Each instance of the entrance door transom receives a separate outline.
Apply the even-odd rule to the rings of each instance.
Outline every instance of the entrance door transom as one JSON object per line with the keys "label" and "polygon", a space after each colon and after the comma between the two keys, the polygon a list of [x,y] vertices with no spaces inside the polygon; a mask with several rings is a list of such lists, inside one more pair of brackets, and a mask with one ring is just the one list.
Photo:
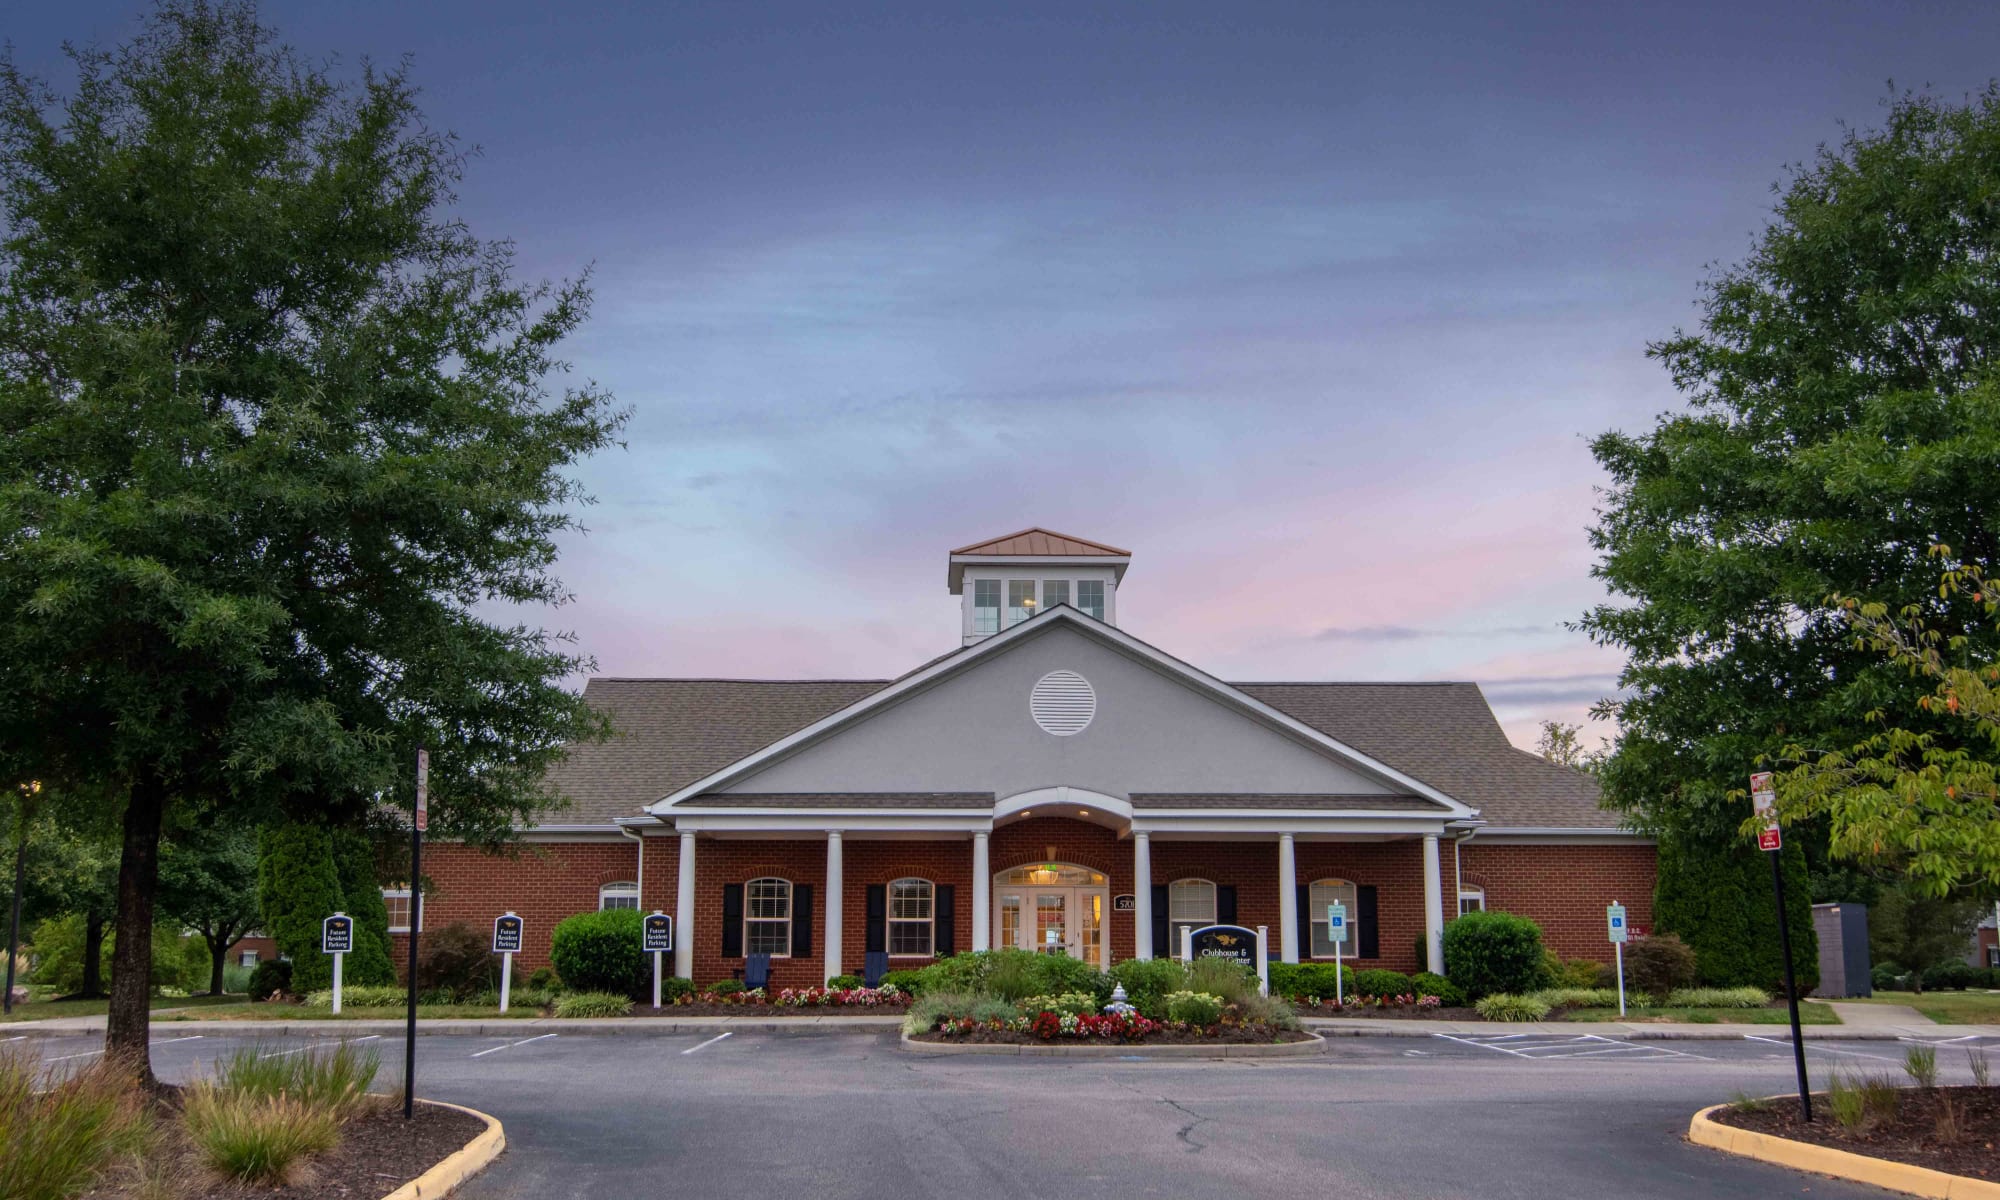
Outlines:
{"label": "entrance door transom", "polygon": [[1104,874],[1071,864],[1032,864],[996,874],[994,878],[992,944],[998,947],[1013,947],[1046,954],[1063,954],[1084,960],[1100,970],[1108,969],[1108,940],[1109,880]]}

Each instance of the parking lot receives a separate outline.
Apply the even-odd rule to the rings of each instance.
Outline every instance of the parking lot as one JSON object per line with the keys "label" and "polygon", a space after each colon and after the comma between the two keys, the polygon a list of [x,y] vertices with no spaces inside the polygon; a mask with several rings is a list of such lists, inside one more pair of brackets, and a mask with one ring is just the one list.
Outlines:
{"label": "parking lot", "polygon": [[[419,1094],[478,1106],[506,1122],[511,1151],[460,1195],[472,1200],[631,1195],[918,1197],[1507,1197],[1880,1196],[1886,1193],[1718,1155],[1680,1140],[1692,1110],[1738,1093],[1773,1094],[1791,1086],[1791,1048],[1781,1035],[1723,1041],[1648,1042],[1552,1032],[1335,1040],[1325,1055],[1301,1059],[1189,1061],[1135,1055],[1107,1060],[924,1056],[901,1051],[892,1035],[753,1033],[651,1036],[422,1037],[418,1044]],[[156,1041],[153,1062],[163,1077],[179,1081],[248,1041],[219,1031]],[[1807,1043],[1816,1086],[1829,1068],[1900,1073],[1904,1042]],[[1969,1081],[1964,1047],[1983,1044],[2000,1057],[2000,1036],[1941,1044],[1937,1059],[1947,1082]],[[47,1061],[84,1061],[99,1048],[93,1037],[35,1043]],[[401,1079],[401,1039],[378,1036],[385,1085]],[[305,1041],[254,1042],[262,1054],[298,1053]]]}

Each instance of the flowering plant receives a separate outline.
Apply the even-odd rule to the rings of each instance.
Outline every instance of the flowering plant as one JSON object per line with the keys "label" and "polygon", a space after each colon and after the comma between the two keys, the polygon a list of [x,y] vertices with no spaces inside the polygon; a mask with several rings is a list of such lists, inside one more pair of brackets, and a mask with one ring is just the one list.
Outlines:
{"label": "flowering plant", "polygon": [[780,989],[774,998],[763,989],[721,993],[705,990],[676,998],[676,1005],[771,1006],[786,1008],[831,1007],[897,1007],[907,1004],[909,996],[897,987],[886,985],[878,988],[833,989],[820,986]]}
{"label": "flowering plant", "polygon": [[1024,1018],[1014,1024],[1015,1028],[1044,1040],[1065,1039],[1093,1039],[1137,1041],[1162,1029],[1162,1024],[1133,1012],[1096,1014],[1079,1014],[1044,1011],[1031,1018]]}

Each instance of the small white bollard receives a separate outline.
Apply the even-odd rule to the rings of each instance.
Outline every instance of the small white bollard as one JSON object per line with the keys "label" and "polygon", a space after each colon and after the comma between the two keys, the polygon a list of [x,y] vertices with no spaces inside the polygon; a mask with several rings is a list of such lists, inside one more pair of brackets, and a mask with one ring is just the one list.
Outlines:
{"label": "small white bollard", "polygon": [[1255,951],[1260,994],[1269,996],[1267,944],[1267,926],[1259,925],[1256,929],[1257,938]]}

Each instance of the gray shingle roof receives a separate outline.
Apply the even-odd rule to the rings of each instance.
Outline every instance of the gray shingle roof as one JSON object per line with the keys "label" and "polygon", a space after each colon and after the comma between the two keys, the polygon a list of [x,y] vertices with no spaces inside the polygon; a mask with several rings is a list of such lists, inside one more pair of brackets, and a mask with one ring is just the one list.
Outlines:
{"label": "gray shingle roof", "polygon": [[703,793],[681,801],[674,807],[715,808],[737,808],[760,807],[815,809],[966,809],[991,810],[997,797],[991,792],[955,793]]}
{"label": "gray shingle roof", "polygon": [[1491,826],[1512,827],[1616,829],[1621,818],[1599,806],[1599,789],[1593,777],[1516,748],[1506,736],[1477,685],[1469,682],[1433,683],[1237,683],[1232,686],[1363,753],[1480,810],[1483,819]]}
{"label": "gray shingle roof", "polygon": [[[1598,807],[1596,783],[1589,775],[1547,762],[1510,744],[1475,683],[1251,683],[1233,685],[1284,713],[1477,809],[1490,826],[1615,829],[1619,817]],[[601,824],[640,813],[645,806],[888,685],[880,680],[765,681],[761,680],[599,678],[589,681],[584,698],[610,716],[618,732],[609,742],[577,746],[550,778],[573,803],[568,810],[544,818],[547,824]],[[1270,797],[1203,797],[1204,806],[1265,805]]]}
{"label": "gray shingle roof", "polygon": [[1450,811],[1435,802],[1419,796],[1403,795],[1207,794],[1135,794],[1130,797],[1135,810],[1167,810],[1284,809],[1322,811],[1422,811],[1436,813]]}

